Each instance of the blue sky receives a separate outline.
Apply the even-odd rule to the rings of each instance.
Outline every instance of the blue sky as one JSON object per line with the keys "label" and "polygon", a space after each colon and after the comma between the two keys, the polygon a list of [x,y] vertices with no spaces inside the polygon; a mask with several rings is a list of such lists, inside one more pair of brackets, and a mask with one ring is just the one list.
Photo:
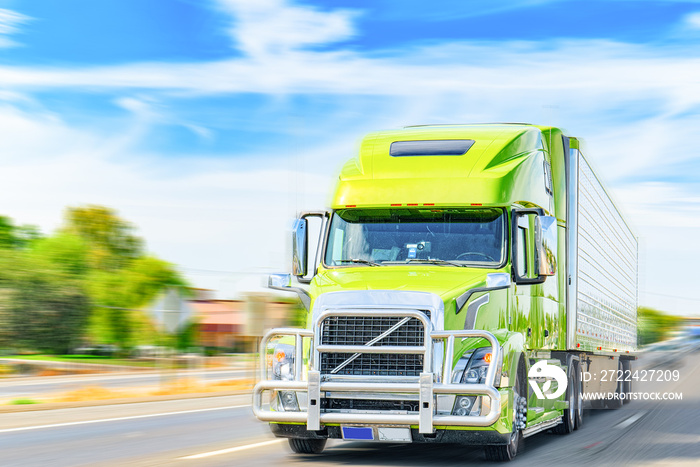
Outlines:
{"label": "blue sky", "polygon": [[519,0],[509,2],[350,0],[297,2],[290,0],[0,0],[0,152],[5,164],[0,174],[2,214],[49,231],[58,226],[64,206],[86,203],[108,204],[137,225],[153,252],[180,265],[196,285],[226,290],[254,285],[250,273],[286,269],[285,224],[298,210],[324,207],[338,167],[354,153],[359,138],[368,131],[411,124],[453,122],[520,121],[558,125],[585,140],[587,156],[600,173],[640,239],[640,303],[677,313],[700,314],[700,299],[693,297],[695,265],[700,261],[700,160],[696,143],[700,119],[700,1],[607,1]]}

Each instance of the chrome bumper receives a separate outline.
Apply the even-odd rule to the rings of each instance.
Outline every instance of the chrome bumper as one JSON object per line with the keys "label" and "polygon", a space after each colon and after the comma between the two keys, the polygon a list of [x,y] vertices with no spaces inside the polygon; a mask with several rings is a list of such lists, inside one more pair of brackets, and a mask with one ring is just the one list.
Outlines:
{"label": "chrome bumper", "polygon": [[[307,430],[316,431],[326,424],[418,425],[420,433],[432,433],[435,426],[463,426],[486,427],[492,425],[499,419],[501,412],[501,396],[495,385],[497,366],[501,360],[499,343],[493,334],[480,330],[438,331],[431,332],[432,326],[424,314],[416,311],[398,310],[356,310],[344,312],[337,311],[324,313],[329,316],[355,315],[401,317],[411,316],[423,322],[425,333],[422,346],[355,346],[313,345],[319,341],[319,330],[313,331],[288,328],[273,329],[263,337],[261,348],[261,381],[256,384],[253,394],[253,412],[260,421],[275,422],[306,423]],[[423,354],[424,368],[416,382],[383,382],[369,380],[360,382],[323,381],[319,368],[320,352],[359,353],[416,353]],[[385,413],[321,413],[321,396],[326,392],[341,393],[387,393],[418,396],[420,412],[407,414]],[[438,381],[452,381],[452,362],[454,358],[454,341],[461,338],[482,338],[488,340],[492,349],[492,361],[483,384],[451,384]],[[271,339],[285,336],[295,337],[295,381],[267,380],[267,364],[265,351]],[[465,416],[436,414],[434,395],[475,395],[489,397],[490,407],[488,414]],[[292,412],[267,410],[263,408],[263,395],[264,391],[295,391],[306,392],[308,400],[307,411]],[[304,339],[311,339],[311,358],[306,380],[303,380]],[[433,368],[433,352],[436,342],[444,345],[445,357],[442,361],[442,368]]]}

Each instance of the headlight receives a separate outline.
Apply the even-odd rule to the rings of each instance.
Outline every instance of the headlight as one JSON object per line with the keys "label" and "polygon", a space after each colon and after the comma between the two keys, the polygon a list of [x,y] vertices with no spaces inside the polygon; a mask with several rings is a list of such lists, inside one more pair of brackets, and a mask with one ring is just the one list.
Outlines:
{"label": "headlight", "polygon": [[[276,344],[272,357],[272,371],[273,379],[290,381],[294,380],[294,370],[295,348],[293,345],[285,344]],[[280,407],[285,411],[299,411],[299,406],[297,396],[295,391],[280,391],[277,393],[278,401],[278,407]]]}
{"label": "headlight", "polygon": [[468,362],[465,366],[460,379],[458,374],[456,374],[454,379],[459,378],[459,382],[472,384],[485,382],[487,372],[492,359],[491,347],[483,347],[474,350],[468,358]]}
{"label": "headlight", "polygon": [[287,344],[278,344],[274,349],[273,356],[272,369],[273,379],[278,380],[294,380],[294,346]]}
{"label": "headlight", "polygon": [[[491,347],[482,347],[474,350],[466,354],[460,359],[461,365],[458,363],[453,379],[453,383],[472,384],[481,384],[485,383],[488,369],[492,361]],[[479,415],[481,408],[481,396],[456,396],[452,412],[455,415],[461,416],[472,415]]]}

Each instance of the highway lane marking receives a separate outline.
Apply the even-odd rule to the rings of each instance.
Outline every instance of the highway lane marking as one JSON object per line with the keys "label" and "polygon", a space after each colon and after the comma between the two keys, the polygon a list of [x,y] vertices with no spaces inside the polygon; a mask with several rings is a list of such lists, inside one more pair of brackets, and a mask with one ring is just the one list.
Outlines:
{"label": "highway lane marking", "polygon": [[644,416],[646,412],[642,411],[630,417],[615,425],[615,428],[625,428],[638,420],[643,416]]}
{"label": "highway lane marking", "polygon": [[72,422],[52,424],[24,427],[5,429],[0,429],[0,433],[6,433],[42,429],[72,426],[85,424],[102,423],[107,422],[128,420],[157,417],[193,413],[210,411],[251,407],[251,404],[240,405],[188,410],[184,411],[170,412],[142,415],[111,418],[105,419],[91,420]]}
{"label": "highway lane marking", "polygon": [[256,448],[270,445],[282,442],[285,439],[276,439],[274,440],[247,445],[230,448],[214,451],[193,455],[177,458],[182,460],[191,459],[199,459],[213,456]]}

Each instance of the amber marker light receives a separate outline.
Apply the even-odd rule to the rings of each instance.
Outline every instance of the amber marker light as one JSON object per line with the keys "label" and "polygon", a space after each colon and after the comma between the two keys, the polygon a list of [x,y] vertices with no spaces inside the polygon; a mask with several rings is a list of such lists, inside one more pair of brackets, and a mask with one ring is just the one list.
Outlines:
{"label": "amber marker light", "polygon": [[492,353],[486,353],[484,356],[484,361],[487,363],[491,363],[492,359]]}
{"label": "amber marker light", "polygon": [[279,351],[275,353],[275,359],[277,362],[281,362],[285,359],[286,355],[284,351]]}

